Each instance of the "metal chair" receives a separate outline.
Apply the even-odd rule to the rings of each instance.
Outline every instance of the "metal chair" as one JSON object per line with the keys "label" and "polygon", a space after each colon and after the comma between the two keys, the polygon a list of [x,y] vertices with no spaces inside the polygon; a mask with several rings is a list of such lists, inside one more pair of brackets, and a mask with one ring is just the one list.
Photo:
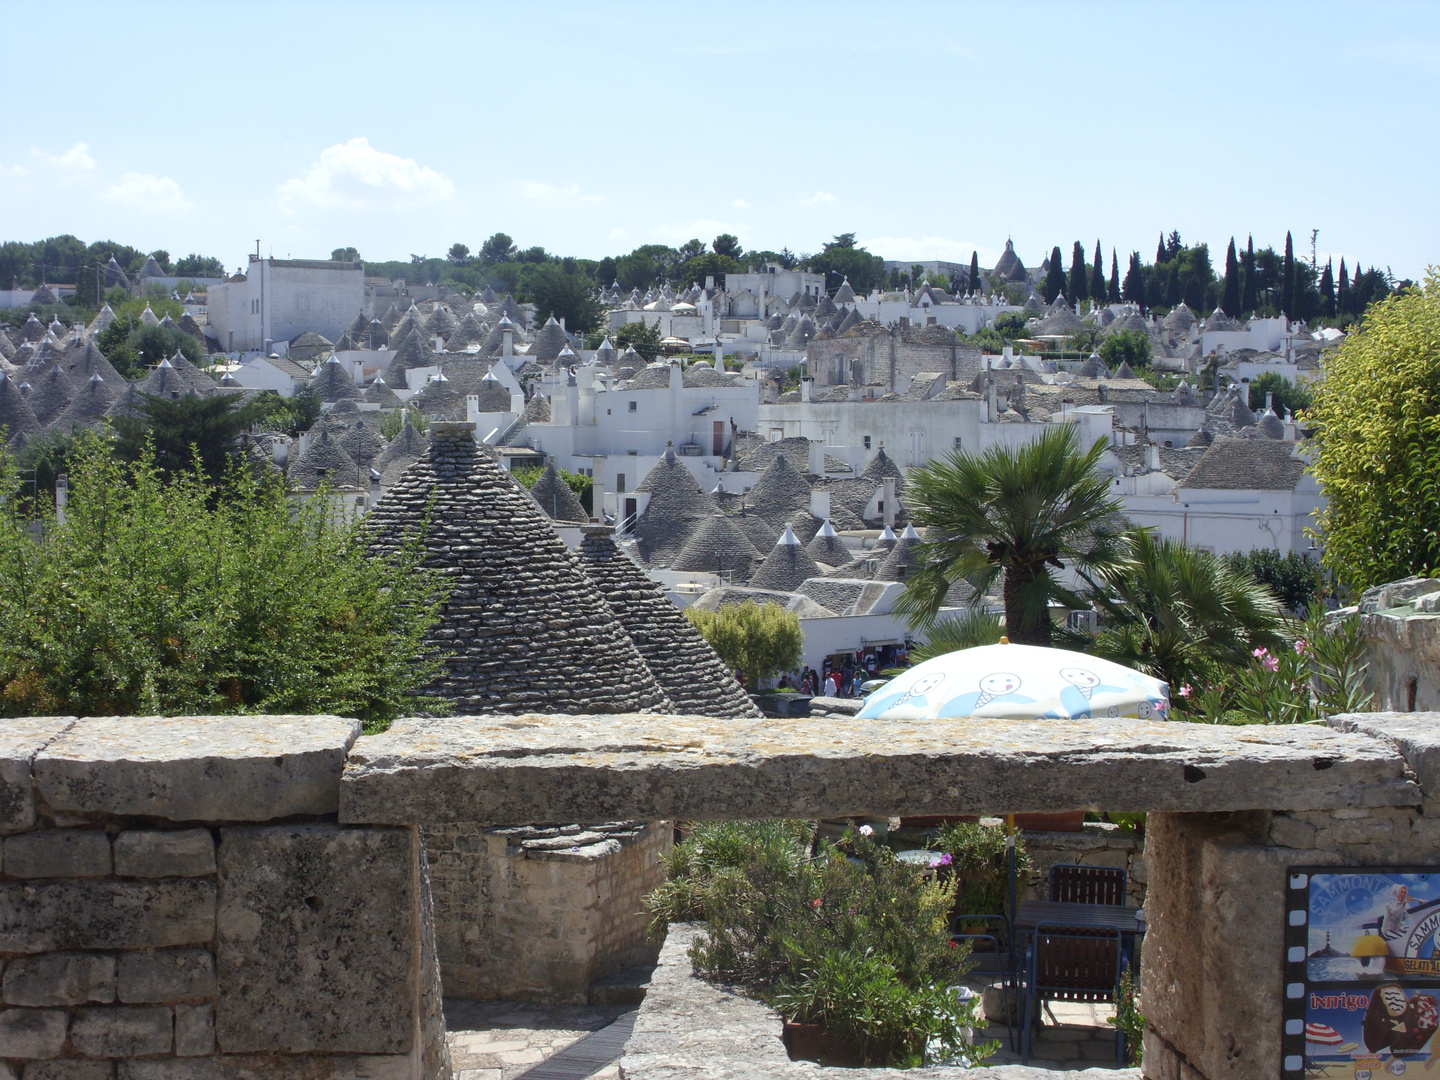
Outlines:
{"label": "metal chair", "polygon": [[[1014,1020],[1019,1010],[1018,998],[1021,980],[1021,957],[1015,947],[1015,937],[1010,921],[1003,915],[962,914],[952,918],[950,939],[955,942],[970,942],[972,968],[968,974],[998,981],[1001,989],[1008,1043],[1012,1051],[1018,1048]],[[984,932],[969,932],[963,927],[982,922],[988,929]],[[1012,1000],[1016,1003],[1014,1013],[1011,1008]]]}
{"label": "metal chair", "polygon": [[1127,876],[1124,870],[1112,867],[1077,864],[1055,864],[1049,871],[1049,901],[1056,902],[1100,904],[1122,906],[1126,903]]}
{"label": "metal chair", "polygon": [[[1024,1007],[1021,1022],[1021,1061],[1028,1066],[1037,1003],[1054,1000],[1094,1003],[1117,1001],[1119,977],[1129,966],[1120,930],[1043,924],[1037,926],[1027,945],[1024,966]],[[1116,1027],[1116,1068],[1123,1067],[1126,1049],[1124,1033]]]}

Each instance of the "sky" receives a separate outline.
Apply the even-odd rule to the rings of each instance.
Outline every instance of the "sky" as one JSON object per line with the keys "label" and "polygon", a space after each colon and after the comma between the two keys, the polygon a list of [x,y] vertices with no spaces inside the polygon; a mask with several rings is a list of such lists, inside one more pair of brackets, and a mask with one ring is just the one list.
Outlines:
{"label": "sky", "polygon": [[1161,231],[1210,245],[1218,271],[1230,236],[1280,248],[1289,229],[1299,254],[1340,257],[1415,278],[1440,257],[1435,188],[1440,171],[1440,3],[1143,2],[819,3],[427,2],[69,3],[62,16],[32,0],[0,0],[9,106],[0,144],[0,240],[34,240],[61,233],[215,257],[233,269],[256,250],[279,257],[326,258],[334,247],[353,246],[371,260],[443,255],[457,241],[475,250],[496,230],[557,253],[592,258],[731,232],[748,248],[812,252],[844,231],[887,259],[994,263],[1009,236],[1027,266],[1076,241],[1152,258]]}

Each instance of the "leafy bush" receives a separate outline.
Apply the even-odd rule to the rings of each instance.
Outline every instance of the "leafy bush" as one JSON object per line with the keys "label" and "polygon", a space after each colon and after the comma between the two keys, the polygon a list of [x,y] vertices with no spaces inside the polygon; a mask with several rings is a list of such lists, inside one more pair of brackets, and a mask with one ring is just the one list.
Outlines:
{"label": "leafy bush", "polygon": [[1151,361],[1151,346],[1148,334],[1138,330],[1115,330],[1106,335],[1099,347],[1099,355],[1106,365],[1114,369],[1126,361],[1132,369],[1149,368]]}
{"label": "leafy bush", "polygon": [[760,681],[798,666],[804,639],[798,616],[778,605],[747,600],[742,604],[725,606],[715,611],[702,611],[690,606],[684,613],[728,667],[743,674],[746,686],[754,691]]}
{"label": "leafy bush", "polygon": [[330,500],[319,496],[295,508],[280,485],[233,465],[216,488],[195,468],[166,483],[150,452],[131,463],[119,461],[99,437],[89,436],[69,451],[69,504],[63,524],[47,509],[36,539],[11,460],[0,454],[0,689],[0,715],[127,715],[237,713],[337,713],[380,725],[414,703],[407,695],[428,680],[435,661],[422,655],[423,634],[436,616],[440,581],[419,566],[418,551],[407,552],[397,566],[368,556],[356,525]]}
{"label": "leafy bush", "polygon": [[[933,844],[934,849],[951,856],[950,870],[956,882],[957,892],[955,910],[957,914],[987,914],[1000,912],[1008,899],[1009,861],[1005,829],[976,823],[954,822],[941,827]],[[1031,866],[1022,831],[1017,830],[1014,837],[1017,878],[1027,873]]]}
{"label": "leafy bush", "polygon": [[1291,552],[1283,556],[1273,549],[1261,548],[1246,552],[1234,552],[1223,556],[1225,563],[1234,571],[1247,575],[1256,582],[1268,588],[1286,609],[1303,617],[1309,605],[1320,592],[1321,584],[1318,568],[1306,561],[1303,555],[1297,552]]}
{"label": "leafy bush", "polygon": [[380,433],[387,441],[395,439],[402,433],[405,422],[409,421],[416,432],[422,434],[427,431],[429,421],[419,409],[411,407],[400,409],[394,409],[387,411],[381,421]]}
{"label": "leafy bush", "polygon": [[867,1063],[920,1064],[928,1041],[979,1062],[991,1047],[961,1047],[961,1030],[973,1021],[973,1005],[963,1004],[947,989],[969,969],[968,950],[951,942],[947,924],[956,889],[949,879],[926,880],[923,869],[900,861],[861,830],[809,857],[810,826],[798,821],[698,823],[668,858],[669,882],[648,898],[657,932],[673,919],[701,919],[705,931],[689,953],[698,974],[739,984],[796,1022],[824,1024],[828,1033],[850,1045]]}

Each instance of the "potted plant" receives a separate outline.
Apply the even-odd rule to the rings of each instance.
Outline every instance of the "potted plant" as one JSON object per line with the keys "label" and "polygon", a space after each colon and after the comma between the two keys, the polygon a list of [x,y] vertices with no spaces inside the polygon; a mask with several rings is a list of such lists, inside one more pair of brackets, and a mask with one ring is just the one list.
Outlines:
{"label": "potted plant", "polygon": [[[956,882],[955,915],[1001,913],[1007,901],[1010,876],[1009,851],[1005,828],[966,822],[956,822],[941,827],[933,844],[934,848],[951,856],[949,868]],[[1015,867],[1017,878],[1023,878],[1031,865],[1022,833],[1015,832]]]}

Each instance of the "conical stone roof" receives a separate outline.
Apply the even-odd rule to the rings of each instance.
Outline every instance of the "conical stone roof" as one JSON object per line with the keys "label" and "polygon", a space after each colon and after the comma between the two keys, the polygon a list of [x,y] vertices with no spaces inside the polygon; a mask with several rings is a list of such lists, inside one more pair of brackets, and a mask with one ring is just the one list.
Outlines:
{"label": "conical stone roof", "polygon": [[0,438],[9,443],[18,438],[30,438],[40,433],[41,427],[33,411],[24,398],[16,381],[0,373]]}
{"label": "conical stone roof", "polygon": [[58,365],[52,364],[36,383],[27,401],[41,427],[49,426],[69,405],[74,398],[74,388]]}
{"label": "conical stone roof", "polygon": [[412,368],[433,366],[434,355],[426,341],[418,331],[412,331],[401,342],[384,374],[386,381],[393,387],[408,386],[404,373]]}
{"label": "conical stone roof", "polygon": [[553,361],[567,344],[566,333],[552,314],[547,321],[535,334],[529,355],[536,360]]}
{"label": "conical stone roof", "polygon": [[21,327],[18,336],[22,343],[38,343],[48,334],[45,326],[32,311],[25,322]]}
{"label": "conical stone roof", "polygon": [[328,430],[320,428],[311,439],[306,449],[287,466],[287,478],[292,488],[303,491],[314,490],[326,483],[337,489],[351,489],[368,484],[368,475],[344,449],[338,439],[332,439]]}
{"label": "conical stone roof", "polygon": [[556,521],[579,523],[587,523],[590,518],[578,496],[559,475],[554,463],[550,462],[546,467],[541,477],[529,491],[532,496],[547,516]]}
{"label": "conical stone roof", "polygon": [[762,715],[708,643],[651,579],[613,542],[606,528],[588,528],[577,552],[581,565],[625,630],[678,713],[727,718],[738,717],[755,718]]}
{"label": "conical stone roof", "polygon": [[699,573],[732,573],[737,584],[748,580],[755,564],[760,558],[758,552],[731,518],[723,513],[718,512],[703,520],[671,564],[671,569]]}
{"label": "conical stone roof", "polygon": [[912,526],[907,526],[876,570],[875,580],[900,582],[906,580],[922,564],[915,549],[921,539]]}
{"label": "conical stone roof", "polygon": [[716,512],[718,507],[713,498],[706,494],[693,474],[674,454],[672,449],[665,454],[634,490],[651,495],[648,505],[632,529],[639,542],[642,555],[647,561],[665,563],[676,557],[703,520]]}
{"label": "conical stone roof", "polygon": [[448,309],[442,305],[437,305],[426,323],[426,328],[432,336],[448,338],[458,325],[457,321]]}
{"label": "conical stone roof", "polygon": [[68,406],[51,424],[51,430],[67,434],[79,429],[93,427],[101,423],[116,399],[118,390],[96,373],[76,394]]}
{"label": "conical stone roof", "polygon": [[375,505],[365,522],[374,555],[388,556],[422,533],[423,564],[443,574],[448,592],[438,623],[427,633],[426,646],[447,652],[440,674],[421,692],[448,700],[460,711],[475,713],[619,713],[670,708],[664,692],[600,594],[534,502],[476,441],[469,424],[433,423],[430,448]]}
{"label": "conical stone roof", "polygon": [[361,395],[360,400],[366,403],[379,405],[383,411],[402,407],[403,403],[382,377],[377,376]]}
{"label": "conical stone roof", "polygon": [[429,444],[428,435],[418,432],[407,416],[401,431],[374,460],[371,467],[381,474],[381,485],[388,487],[399,481],[402,474],[425,452]]}
{"label": "conical stone roof", "polygon": [[378,426],[362,418],[346,424],[338,436],[339,444],[356,463],[368,470],[371,464],[386,446],[378,430]]}
{"label": "conical stone roof", "polygon": [[333,403],[347,399],[358,399],[363,395],[353,380],[345,371],[344,366],[333,357],[321,365],[312,380],[312,387],[322,402]]}
{"label": "conical stone roof", "polygon": [[104,356],[92,339],[88,340],[82,348],[67,354],[64,363],[71,381],[78,386],[87,383],[97,373],[117,394],[126,381]]}
{"label": "conical stone roof", "polygon": [[815,562],[834,567],[847,566],[854,561],[853,555],[840,538],[830,521],[826,520],[817,533],[807,546],[806,550]]}
{"label": "conical stone roof", "polygon": [[801,544],[788,524],[781,536],[750,580],[749,587],[791,592],[797,589],[803,581],[820,575],[820,570],[815,561]]}
{"label": "conical stone roof", "polygon": [[779,454],[758,477],[755,485],[746,496],[746,506],[778,528],[783,527],[794,513],[810,506],[811,486],[804,476],[790,464],[784,454]]}

